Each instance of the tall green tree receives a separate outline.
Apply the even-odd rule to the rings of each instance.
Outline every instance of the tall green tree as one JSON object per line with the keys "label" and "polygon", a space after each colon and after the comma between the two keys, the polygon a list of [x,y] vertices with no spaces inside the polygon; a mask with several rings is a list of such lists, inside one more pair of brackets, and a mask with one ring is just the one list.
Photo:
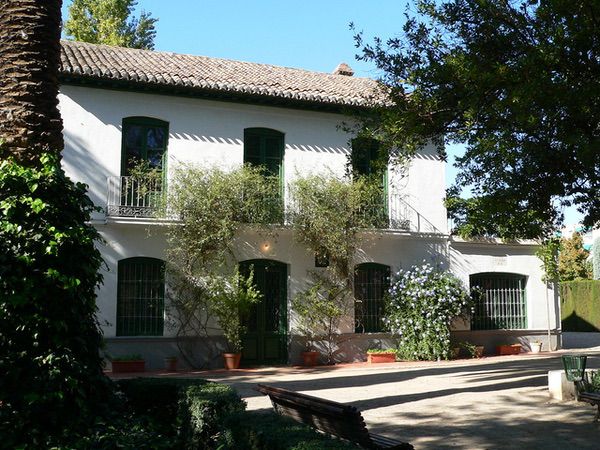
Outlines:
{"label": "tall green tree", "polygon": [[67,36],[75,40],[84,42],[153,50],[156,33],[155,25],[158,19],[152,18],[151,14],[142,10],[138,19],[132,16],[137,0],[74,0],[69,8],[69,16],[65,24],[65,32]]}
{"label": "tall green tree", "polygon": [[580,233],[575,232],[570,238],[561,238],[561,247],[558,260],[558,269],[560,281],[571,281],[592,278],[592,270],[591,261],[589,261],[589,252],[583,246],[583,240]]}
{"label": "tall green tree", "polygon": [[96,230],[86,224],[93,209],[84,185],[71,183],[60,167],[60,152],[63,146],[62,123],[57,107],[61,0],[6,0],[0,9],[0,417],[1,448],[49,448],[64,437],[84,431],[109,397],[109,384],[103,373],[99,352],[102,336],[96,317],[95,289],[102,279],[98,272],[102,258],[95,246],[98,236]]}
{"label": "tall green tree", "polygon": [[[584,224],[591,226],[600,220],[600,83],[600,3],[592,0],[571,1],[567,0],[415,0],[400,35],[387,40],[378,38],[367,43],[360,32],[356,36],[356,44],[361,50],[360,59],[374,62],[382,72],[382,80],[388,87],[392,107],[379,110],[364,120],[365,129],[388,140],[409,156],[428,143],[435,143],[444,156],[443,146],[453,143],[464,144],[467,150],[457,161],[459,172],[455,185],[449,192],[449,210],[454,216],[459,232],[465,235],[491,235],[509,238],[546,236],[562,222],[562,207],[573,205],[584,214]],[[464,200],[459,196],[465,187],[470,189],[472,197]]]}

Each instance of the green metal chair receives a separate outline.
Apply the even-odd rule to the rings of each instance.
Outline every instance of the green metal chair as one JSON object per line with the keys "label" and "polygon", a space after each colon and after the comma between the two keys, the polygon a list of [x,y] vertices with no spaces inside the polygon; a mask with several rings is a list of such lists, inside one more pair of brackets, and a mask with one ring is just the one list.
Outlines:
{"label": "green metal chair", "polygon": [[572,355],[564,355],[561,357],[567,380],[573,382],[575,385],[576,399],[579,400],[579,393],[587,391],[588,384],[585,371],[587,360],[587,355]]}

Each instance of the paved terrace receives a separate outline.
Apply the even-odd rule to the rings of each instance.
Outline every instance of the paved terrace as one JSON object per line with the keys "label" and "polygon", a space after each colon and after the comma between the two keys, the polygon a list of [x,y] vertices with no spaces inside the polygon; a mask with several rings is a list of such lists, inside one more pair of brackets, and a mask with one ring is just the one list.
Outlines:
{"label": "paved terrace", "polygon": [[[246,400],[250,410],[266,410],[271,408],[269,400],[252,389],[258,383],[265,383],[356,406],[361,410],[369,429],[381,434],[411,442],[417,450],[432,449],[600,449],[600,426],[593,422],[595,408],[583,403],[549,401],[547,389],[547,371],[562,368],[560,357],[563,352],[548,353],[436,362],[404,362],[389,364],[351,364],[310,369],[293,367],[262,368],[231,371],[212,371],[179,373],[175,376],[196,376],[232,385]],[[588,355],[588,368],[600,368],[600,348],[576,351]],[[174,376],[163,372],[151,375]]]}

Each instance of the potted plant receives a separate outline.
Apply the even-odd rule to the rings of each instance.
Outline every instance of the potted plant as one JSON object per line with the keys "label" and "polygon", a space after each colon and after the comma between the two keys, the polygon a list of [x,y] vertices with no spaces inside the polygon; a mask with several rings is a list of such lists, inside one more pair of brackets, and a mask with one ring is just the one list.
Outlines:
{"label": "potted plant", "polygon": [[508,344],[506,345],[501,345],[497,346],[496,350],[498,355],[515,355],[520,353],[521,351],[521,344]]}
{"label": "potted plant", "polygon": [[178,360],[177,356],[168,356],[164,358],[165,368],[165,370],[170,371],[170,372],[177,371],[177,366]]}
{"label": "potted plant", "polygon": [[471,358],[479,358],[483,357],[484,351],[484,346],[479,346],[475,344],[468,342],[462,342],[458,345],[464,349]]}
{"label": "potted plant", "polygon": [[369,364],[376,363],[392,363],[396,361],[397,349],[387,348],[389,349],[371,349],[367,350],[367,360]]}
{"label": "potted plant", "polygon": [[243,346],[242,339],[246,331],[244,320],[250,310],[252,305],[258,302],[262,296],[253,283],[253,271],[246,277],[237,272],[231,276],[214,276],[206,282],[210,298],[209,306],[223,333],[228,349],[223,354],[225,368],[229,370],[239,368]]}
{"label": "potted plant", "polygon": [[127,355],[123,355],[110,358],[112,365],[112,373],[118,373],[143,372],[145,371],[145,361],[140,354],[131,354]]}
{"label": "potted plant", "polygon": [[542,342],[541,342],[537,340],[530,343],[530,348],[532,353],[540,353],[541,351],[542,346]]}
{"label": "potted plant", "polygon": [[321,336],[326,345],[328,363],[333,363],[333,351],[338,333],[339,320],[344,314],[342,302],[344,290],[327,277],[313,274],[315,280],[309,288],[295,296],[292,302],[292,307],[297,319],[297,329],[305,338],[305,350],[301,353],[304,365],[310,367],[316,365],[320,355],[316,346],[317,339]]}

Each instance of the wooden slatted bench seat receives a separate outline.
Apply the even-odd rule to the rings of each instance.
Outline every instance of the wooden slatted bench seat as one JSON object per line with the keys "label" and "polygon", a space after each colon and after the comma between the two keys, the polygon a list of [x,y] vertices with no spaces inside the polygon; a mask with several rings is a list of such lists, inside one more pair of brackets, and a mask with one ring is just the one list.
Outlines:
{"label": "wooden slatted bench seat", "polygon": [[587,402],[593,406],[597,406],[598,407],[595,418],[595,421],[598,421],[600,417],[600,393],[596,392],[584,392],[579,393],[578,397],[579,401]]}
{"label": "wooden slatted bench seat", "polygon": [[277,413],[288,416],[298,421],[309,425],[323,432],[355,443],[367,449],[414,450],[411,444],[394,440],[383,436],[373,434],[368,431],[361,413],[355,407],[281,388],[260,384],[255,388],[259,392],[270,397],[274,409]]}

